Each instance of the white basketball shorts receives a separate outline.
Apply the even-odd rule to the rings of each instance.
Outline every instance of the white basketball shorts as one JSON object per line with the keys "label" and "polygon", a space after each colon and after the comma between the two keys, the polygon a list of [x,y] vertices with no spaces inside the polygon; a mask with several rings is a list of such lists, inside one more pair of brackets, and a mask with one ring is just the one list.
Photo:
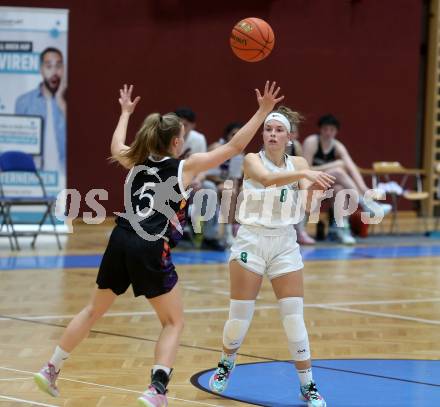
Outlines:
{"label": "white basketball shorts", "polygon": [[299,245],[296,240],[296,232],[292,224],[286,227],[274,229],[270,229],[262,227],[242,225],[231,248],[231,253],[229,261],[235,260],[242,266],[247,269],[260,275],[266,274],[271,279],[275,278],[288,273],[300,270],[304,267]]}

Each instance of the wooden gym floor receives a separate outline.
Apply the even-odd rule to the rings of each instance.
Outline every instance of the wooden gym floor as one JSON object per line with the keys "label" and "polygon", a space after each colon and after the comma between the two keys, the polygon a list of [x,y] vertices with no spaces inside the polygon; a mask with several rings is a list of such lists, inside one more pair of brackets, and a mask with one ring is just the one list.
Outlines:
{"label": "wooden gym floor", "polygon": [[[72,259],[88,261],[103,252],[110,230],[109,226],[80,226],[65,242],[63,251],[59,253],[51,237],[45,237],[35,251],[25,248],[19,253],[11,253],[4,238],[0,245],[0,406],[29,405],[79,407],[100,406],[113,407],[135,405],[136,397],[147,385],[155,341],[159,331],[159,324],[146,300],[142,298],[134,299],[130,291],[118,299],[108,314],[99,321],[88,339],[79,346],[65,365],[59,383],[63,397],[53,399],[37,390],[31,377],[47,360],[71,317],[85,305],[94,286],[97,266],[81,267],[81,261],[76,266]],[[335,246],[329,256],[305,256],[305,315],[314,359],[407,359],[436,360],[440,354],[440,243],[433,241],[434,249],[413,255],[403,247],[392,249],[389,256],[352,256],[354,250]],[[169,393],[169,406],[236,406],[249,404],[217,397],[194,387],[189,380],[195,373],[214,367],[218,361],[222,331],[228,308],[228,272],[224,263],[177,265],[184,294],[186,314],[186,324]],[[275,299],[267,280],[262,289],[253,323],[242,349],[239,363],[264,362],[268,360],[286,360],[290,358]],[[292,375],[292,387],[297,387],[297,379]]]}

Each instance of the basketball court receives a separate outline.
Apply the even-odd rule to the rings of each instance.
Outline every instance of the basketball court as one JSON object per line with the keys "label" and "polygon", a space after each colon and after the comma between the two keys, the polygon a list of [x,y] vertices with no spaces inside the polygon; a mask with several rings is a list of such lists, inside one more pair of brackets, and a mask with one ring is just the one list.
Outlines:
{"label": "basketball court", "polygon": [[[60,397],[51,397],[37,388],[33,377],[51,357],[67,325],[89,301],[118,211],[123,212],[125,168],[109,162],[118,117],[132,115],[127,138],[129,144],[148,113],[157,112],[158,129],[170,111],[181,133],[170,136],[171,143],[192,133],[204,137],[204,150],[168,155],[177,160],[188,160],[192,153],[208,154],[238,134],[263,98],[253,90],[271,79],[279,85],[298,122],[281,112],[265,112],[283,116],[285,134],[294,135],[281,151],[308,137],[318,135],[319,151],[324,157],[320,120],[325,116],[346,146],[368,188],[388,188],[386,201],[391,210],[378,225],[361,226],[358,210],[343,226],[351,241],[336,239],[330,233],[334,217],[325,206],[316,224],[307,224],[304,229],[317,244],[299,244],[304,266],[304,318],[310,342],[314,378],[329,407],[440,407],[440,0],[344,1],[335,0],[210,2],[195,0],[118,0],[81,2],[76,0],[1,0],[0,6],[0,407],[34,406],[53,407],[132,407],[148,386],[161,324],[145,296],[134,298],[131,288],[117,299],[63,365],[58,382]],[[267,277],[256,300],[254,316],[224,394],[212,393],[209,382],[222,356],[222,336],[230,305],[229,250],[213,250],[204,224],[204,238],[196,234],[171,251],[183,295],[185,324],[167,393],[169,407],[227,407],[231,406],[306,407],[299,399],[299,381],[274,292]],[[217,170],[238,173],[233,182],[243,181],[243,156],[238,154]],[[45,212],[35,211],[35,190],[42,182]],[[244,152],[259,152],[263,143],[262,128]],[[123,83],[135,84],[134,96],[141,95],[140,101],[123,98]],[[19,150],[31,161],[4,160],[5,154]],[[185,203],[181,161],[175,174]],[[32,240],[42,212],[44,233]],[[146,150],[155,166],[169,158],[159,154],[157,160]],[[39,182],[30,181],[30,175],[14,176],[15,172],[33,173]],[[214,183],[216,200],[226,188]],[[68,213],[64,192],[67,187],[71,201]]]}
{"label": "basketball court", "polygon": [[[361,245],[354,248],[336,246],[305,249],[305,314],[311,342],[315,371],[329,405],[374,407],[391,406],[420,406],[435,402],[440,396],[439,328],[440,322],[440,295],[438,271],[440,243],[432,239],[421,239],[421,243],[407,241],[401,244]],[[83,406],[130,406],[144,389],[159,325],[152,310],[144,299],[133,299],[128,291],[95,326],[89,338],[81,344],[64,368],[65,374],[60,380],[61,398],[55,399],[38,392],[31,377],[56,345],[63,328],[88,299],[111,225],[106,227],[83,226],[68,240],[62,253],[50,249],[53,244],[48,236],[37,251],[23,250],[18,256],[3,255],[0,261],[1,306],[0,405]],[[180,252],[173,254],[184,293],[186,325],[169,394],[170,406],[237,406],[241,405],[298,406],[296,380],[278,310],[270,285],[266,282],[257,301],[256,312],[250,331],[241,350],[233,381],[222,398],[207,391],[207,375],[216,365],[220,354],[222,329],[228,310],[229,288],[225,254],[213,252]],[[345,402],[347,395],[356,401]]]}

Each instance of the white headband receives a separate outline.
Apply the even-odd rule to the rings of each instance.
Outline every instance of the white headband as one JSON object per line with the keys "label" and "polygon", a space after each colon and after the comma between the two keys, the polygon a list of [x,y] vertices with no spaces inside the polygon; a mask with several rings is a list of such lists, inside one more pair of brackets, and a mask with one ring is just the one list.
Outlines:
{"label": "white headband", "polygon": [[292,132],[292,127],[290,122],[285,115],[282,114],[277,112],[271,112],[266,118],[264,122],[265,126],[267,122],[271,120],[275,120],[281,122],[286,128],[289,134],[290,133]]}

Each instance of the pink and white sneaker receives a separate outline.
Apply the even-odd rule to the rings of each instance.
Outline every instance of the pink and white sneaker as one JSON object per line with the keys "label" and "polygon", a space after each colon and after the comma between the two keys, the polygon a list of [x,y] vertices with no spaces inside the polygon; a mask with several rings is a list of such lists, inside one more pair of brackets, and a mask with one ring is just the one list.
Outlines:
{"label": "pink and white sneaker", "polygon": [[138,399],[138,405],[145,407],[167,407],[168,403],[166,395],[158,393],[154,386],[150,385],[146,391]]}
{"label": "pink and white sneaker", "polygon": [[56,385],[56,381],[59,375],[60,370],[56,373],[55,366],[49,363],[43,367],[38,373],[34,374],[34,380],[37,385],[39,389],[45,392],[54,397],[59,397],[59,390]]}

